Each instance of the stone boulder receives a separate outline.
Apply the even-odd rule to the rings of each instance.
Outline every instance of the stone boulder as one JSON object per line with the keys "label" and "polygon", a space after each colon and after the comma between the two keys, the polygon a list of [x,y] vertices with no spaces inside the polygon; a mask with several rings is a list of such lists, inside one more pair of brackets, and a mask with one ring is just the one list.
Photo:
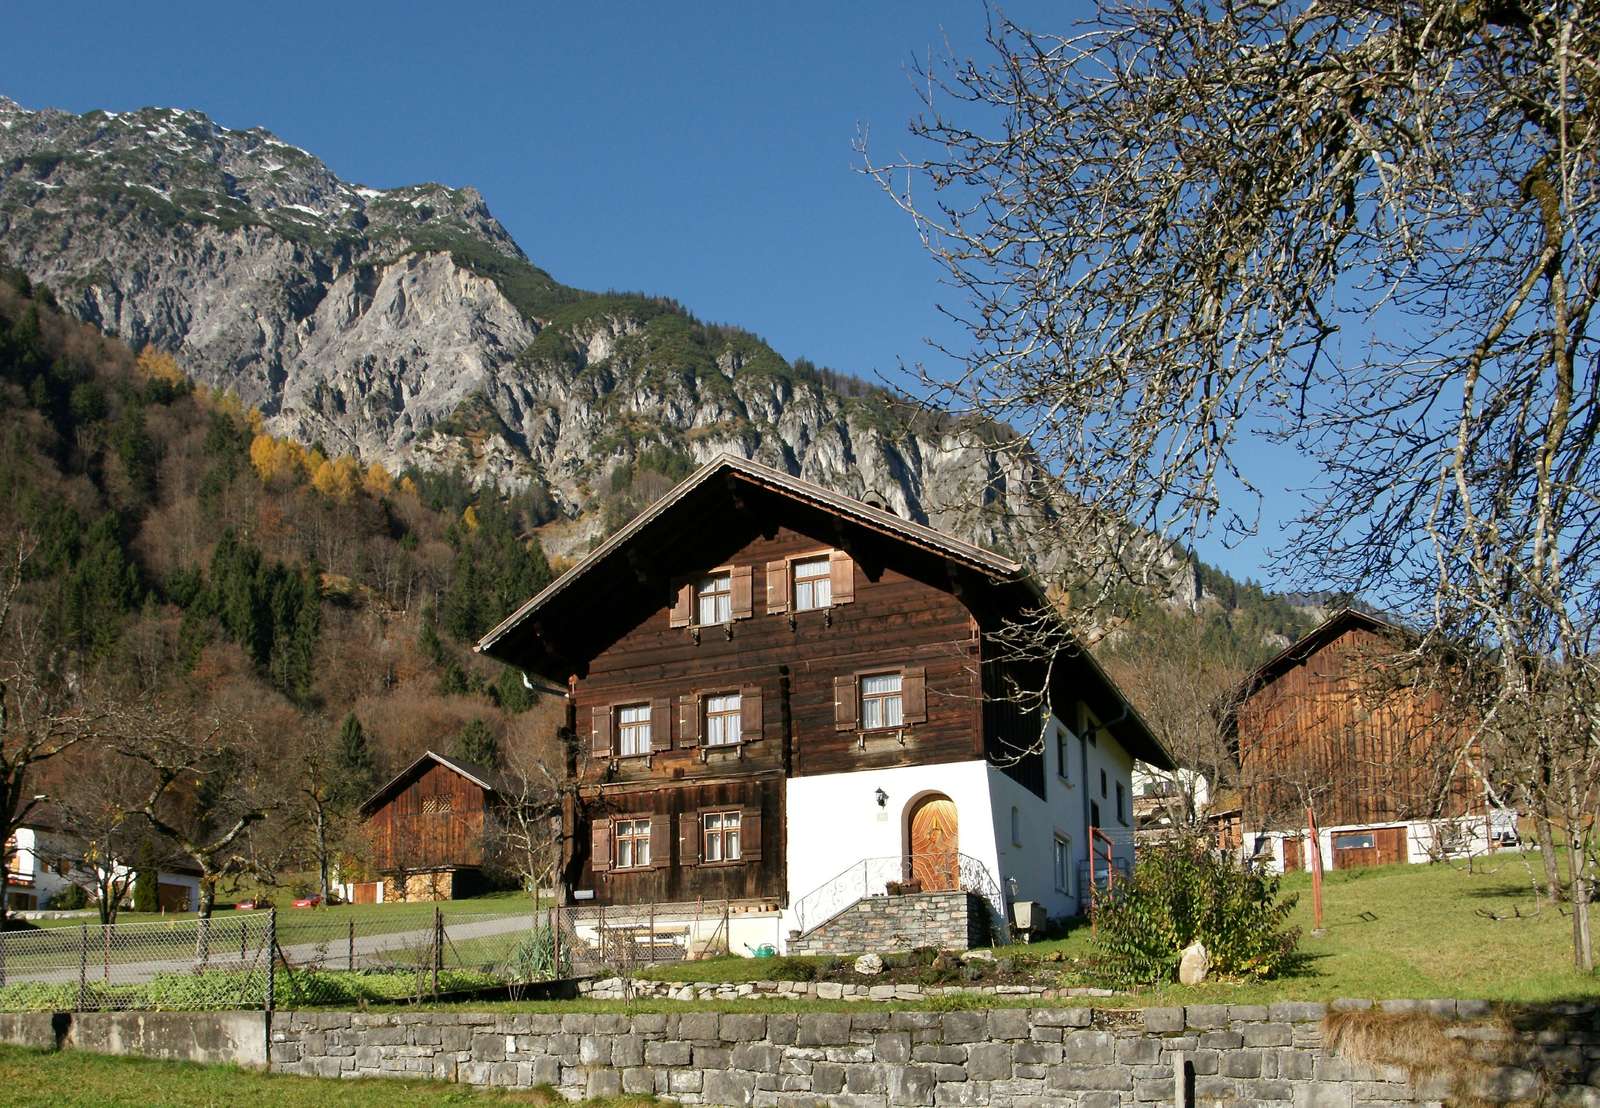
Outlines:
{"label": "stone boulder", "polygon": [[1179,982],[1184,985],[1197,985],[1205,980],[1211,968],[1211,959],[1203,944],[1198,940],[1183,950],[1178,971]]}
{"label": "stone boulder", "polygon": [[870,953],[860,956],[854,963],[854,969],[857,974],[868,976],[874,976],[882,973],[885,967],[883,959],[875,953]]}

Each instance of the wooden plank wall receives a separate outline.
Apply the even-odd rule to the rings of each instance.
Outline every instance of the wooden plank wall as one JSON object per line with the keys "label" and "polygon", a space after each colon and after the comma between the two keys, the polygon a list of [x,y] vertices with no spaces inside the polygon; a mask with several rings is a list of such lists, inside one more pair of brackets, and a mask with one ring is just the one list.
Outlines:
{"label": "wooden plank wall", "polygon": [[[375,867],[381,872],[392,872],[399,868],[411,870],[451,866],[477,866],[483,863],[483,838],[486,794],[481,787],[441,765],[433,763],[417,779],[372,814],[368,822]],[[448,799],[450,807],[449,813],[425,812],[429,799],[438,802]]]}
{"label": "wooden plank wall", "polygon": [[1435,692],[1407,689],[1376,696],[1368,692],[1370,669],[1386,648],[1380,635],[1352,628],[1257,690],[1239,707],[1238,732],[1246,820],[1253,829],[1302,827],[1308,798],[1314,803],[1319,823],[1325,827],[1456,816],[1482,810],[1481,794],[1464,768],[1451,773],[1461,730],[1442,721],[1442,702]]}

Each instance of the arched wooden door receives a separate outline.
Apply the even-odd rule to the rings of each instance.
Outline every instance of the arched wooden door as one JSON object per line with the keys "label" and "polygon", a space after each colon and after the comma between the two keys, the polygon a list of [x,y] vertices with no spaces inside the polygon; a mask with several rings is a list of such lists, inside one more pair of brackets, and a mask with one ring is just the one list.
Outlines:
{"label": "arched wooden door", "polygon": [[917,801],[909,817],[909,834],[912,878],[919,883],[924,891],[945,891],[959,888],[959,843],[957,811],[954,802],[945,796],[934,794]]}

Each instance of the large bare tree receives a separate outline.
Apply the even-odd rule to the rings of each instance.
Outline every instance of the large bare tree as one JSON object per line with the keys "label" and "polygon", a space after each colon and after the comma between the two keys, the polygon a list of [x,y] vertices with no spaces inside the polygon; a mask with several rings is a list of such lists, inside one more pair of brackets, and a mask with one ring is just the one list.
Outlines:
{"label": "large bare tree", "polygon": [[[1550,816],[1565,838],[1577,965],[1593,966],[1588,924],[1600,722],[1596,717],[1596,632],[1600,603],[1600,471],[1594,447],[1600,404],[1595,302],[1600,290],[1600,9],[1598,0],[1325,0],[1116,3],[1064,34],[1033,32],[995,16],[985,60],[950,59],[919,74],[928,99],[908,155],[867,165],[916,223],[959,297],[950,310],[971,332],[954,372],[925,375],[936,400],[1014,427],[1010,450],[1040,459],[1039,498],[1082,503],[1092,526],[1036,508],[1033,521],[1067,546],[1105,520],[1125,519],[1168,537],[1255,530],[1258,489],[1276,481],[1259,440],[1312,457],[1318,469],[1297,522],[1282,536],[1283,563],[1308,584],[1369,595],[1424,630],[1416,653],[1449,653],[1450,683],[1490,759],[1497,746],[1525,804]],[[1115,567],[1137,580],[1146,560],[1135,550]]]}

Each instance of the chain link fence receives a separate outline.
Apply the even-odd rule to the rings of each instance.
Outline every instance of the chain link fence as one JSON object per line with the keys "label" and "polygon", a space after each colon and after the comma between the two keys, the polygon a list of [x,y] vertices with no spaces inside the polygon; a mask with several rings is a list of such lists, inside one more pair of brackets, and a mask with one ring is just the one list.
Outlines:
{"label": "chain link fence", "polygon": [[559,913],[547,908],[412,903],[380,909],[236,912],[201,920],[57,926],[0,934],[0,1011],[203,1010],[395,1003],[494,991],[513,996],[523,986],[572,975],[576,945],[561,952]]}

